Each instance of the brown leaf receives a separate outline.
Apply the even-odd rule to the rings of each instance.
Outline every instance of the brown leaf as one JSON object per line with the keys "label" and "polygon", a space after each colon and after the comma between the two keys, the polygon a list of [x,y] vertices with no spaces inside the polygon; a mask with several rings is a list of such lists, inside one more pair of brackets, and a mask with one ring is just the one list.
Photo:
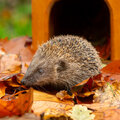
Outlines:
{"label": "brown leaf", "polygon": [[0,84],[0,90],[2,93],[0,100],[0,117],[8,116],[17,115],[21,115],[25,113],[26,112],[28,112],[32,104],[32,89],[28,90],[23,89],[25,88],[22,89],[22,87],[17,81],[17,80],[19,77],[17,79],[17,76],[14,76],[10,78],[5,81],[1,81]]}
{"label": "brown leaf", "polygon": [[21,72],[25,74],[30,63],[31,62],[23,62],[22,60],[22,67]]}
{"label": "brown leaf", "polygon": [[9,95],[6,97],[2,99],[0,99],[0,117],[9,116],[17,115],[21,115],[25,113],[26,112],[28,112],[32,104],[32,91],[31,89],[25,92],[27,93],[24,94],[25,91],[23,91],[14,95],[13,93],[13,95]]}
{"label": "brown leaf", "polygon": [[120,116],[119,118],[120,114],[120,109],[111,109],[113,110],[108,110],[104,111],[104,116],[105,118],[103,119],[108,120],[120,120]]}
{"label": "brown leaf", "polygon": [[71,95],[68,95],[67,91],[63,90],[61,91],[56,93],[56,97],[61,100],[72,100],[74,97],[74,95],[70,96]]}
{"label": "brown leaf", "polygon": [[84,103],[80,104],[83,105],[87,107],[89,109],[95,111],[103,111],[104,109],[104,111],[108,109],[117,109],[119,107],[117,106],[110,106],[110,104],[108,103],[98,103],[86,104],[82,104]]}
{"label": "brown leaf", "polygon": [[62,120],[60,119],[67,120],[65,119],[69,120],[73,120],[67,115],[67,111],[63,109],[57,108],[58,109],[54,108],[51,108],[53,109],[49,108],[44,112],[43,119],[46,120],[53,119],[58,120]]}
{"label": "brown leaf", "polygon": [[94,91],[100,87],[103,82],[101,80],[101,76],[99,73],[99,75],[92,77],[94,78],[90,78],[86,80],[85,80],[82,82],[73,87],[72,90],[75,95],[81,97],[87,97],[94,94]]}
{"label": "brown leaf", "polygon": [[8,42],[8,38],[7,37],[3,39],[0,39],[0,47],[1,47],[5,48],[3,47],[4,45],[4,44]]}
{"label": "brown leaf", "polygon": [[110,53],[111,49],[110,51],[111,46],[110,45],[110,41],[109,43],[110,39],[109,41],[110,37],[109,39],[108,37],[106,43],[101,46],[102,45],[96,46],[95,47],[98,52],[99,52],[99,56],[104,59],[108,59],[110,57]]}
{"label": "brown leaf", "polygon": [[13,74],[18,73],[21,71],[21,63],[18,56],[14,54],[7,54],[3,55],[0,59],[0,64],[1,62],[0,67],[0,74],[12,74],[15,73]]}
{"label": "brown leaf", "polygon": [[109,106],[116,106],[120,107],[120,83],[116,82],[111,84],[109,83],[105,86],[102,88],[98,90],[96,90],[94,97],[94,102],[104,103],[102,104],[107,103],[111,105]]}
{"label": "brown leaf", "polygon": [[67,100],[63,101],[61,101],[58,99],[57,99],[55,95],[48,94],[43,92],[37,91],[35,90],[33,93],[33,98],[34,102],[33,103],[32,108],[35,114],[39,115],[45,112],[45,110],[50,108],[51,109],[59,109],[68,110],[72,108],[73,104],[73,102]]}
{"label": "brown leaf", "polygon": [[9,116],[2,118],[0,118],[0,120],[40,120],[40,117],[39,117],[32,113],[26,113],[22,116],[17,116],[7,117]]}
{"label": "brown leaf", "polygon": [[6,54],[4,48],[0,46],[0,57],[1,57]]}
{"label": "brown leaf", "polygon": [[120,109],[105,109],[107,110],[96,111],[92,113],[95,114],[95,120],[120,120],[120,116],[119,118],[120,113]]}
{"label": "brown leaf", "polygon": [[[19,37],[11,40],[5,43],[3,43],[5,44],[1,46],[5,49],[6,52],[7,50],[7,53],[12,54],[16,54],[20,56],[21,57],[21,61],[26,62],[30,62],[31,61],[33,56],[35,52],[35,51],[32,50],[30,45],[31,45],[29,41],[32,41],[30,40],[32,39],[28,37],[27,36],[23,37]],[[29,45],[28,43],[29,42]]]}
{"label": "brown leaf", "polygon": [[4,80],[0,81],[0,92],[1,90],[0,98],[1,96],[0,101],[0,117],[9,116],[17,115],[21,115],[30,110],[32,103],[33,96],[32,93],[32,89],[26,90],[27,89],[18,82],[22,79],[23,75],[19,74],[16,74],[16,75],[9,77],[9,79]]}
{"label": "brown leaf", "polygon": [[5,95],[5,91],[6,87],[3,82],[0,82],[0,98]]}
{"label": "brown leaf", "polygon": [[111,82],[117,81],[120,82],[120,60],[116,61],[114,61],[109,64],[101,70],[103,76],[106,81]]}

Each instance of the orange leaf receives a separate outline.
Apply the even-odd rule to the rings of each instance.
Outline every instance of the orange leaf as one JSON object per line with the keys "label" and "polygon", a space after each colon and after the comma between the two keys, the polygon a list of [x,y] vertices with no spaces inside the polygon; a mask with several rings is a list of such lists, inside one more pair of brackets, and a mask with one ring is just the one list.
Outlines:
{"label": "orange leaf", "polygon": [[0,72],[5,74],[10,73],[19,73],[21,69],[21,63],[18,56],[14,54],[5,54],[7,55],[3,55],[0,59],[1,64],[0,67]]}
{"label": "orange leaf", "polygon": [[72,100],[74,97],[74,95],[70,96],[67,92],[68,91],[63,90],[61,91],[57,93],[56,92],[56,97],[61,100],[66,100],[64,99],[68,100],[66,99]]}
{"label": "orange leaf", "polygon": [[5,95],[5,91],[6,87],[3,82],[0,82],[0,98]]}
{"label": "orange leaf", "polygon": [[114,61],[109,64],[101,70],[103,76],[106,81],[111,82],[117,81],[120,82],[120,60],[116,61]]}
{"label": "orange leaf", "polygon": [[22,75],[20,74],[16,74],[18,75],[13,76],[8,79],[4,80],[6,81],[2,80],[0,83],[1,98],[0,99],[0,117],[7,116],[17,115],[21,115],[24,114],[24,113],[29,111],[32,104],[32,97],[33,99],[32,93],[32,89],[26,90],[24,90],[25,88],[21,86],[17,80],[22,78]]}
{"label": "orange leaf", "polygon": [[14,95],[9,95],[4,98],[4,96],[1,100],[0,98],[0,117],[9,116],[17,115],[21,115],[25,113],[26,112],[28,112],[31,107],[32,103],[32,89],[28,90],[27,89],[26,93],[24,93],[25,91],[18,93]]}
{"label": "orange leaf", "polygon": [[73,102],[68,100],[60,101],[62,100],[57,99],[55,95],[53,95],[46,93],[34,90],[33,94],[33,98],[34,102],[33,101],[32,109],[36,115],[39,115],[46,111],[46,109],[59,109],[66,110],[66,111],[72,108],[73,104]]}

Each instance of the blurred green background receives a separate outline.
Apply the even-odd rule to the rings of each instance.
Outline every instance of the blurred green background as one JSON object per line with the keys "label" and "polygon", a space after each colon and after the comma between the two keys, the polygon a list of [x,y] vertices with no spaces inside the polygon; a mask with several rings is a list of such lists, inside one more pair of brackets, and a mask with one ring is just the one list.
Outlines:
{"label": "blurred green background", "polygon": [[0,38],[3,38],[8,37],[8,39],[14,38],[15,37],[28,35],[26,36],[32,36],[31,19],[31,0],[0,0]]}

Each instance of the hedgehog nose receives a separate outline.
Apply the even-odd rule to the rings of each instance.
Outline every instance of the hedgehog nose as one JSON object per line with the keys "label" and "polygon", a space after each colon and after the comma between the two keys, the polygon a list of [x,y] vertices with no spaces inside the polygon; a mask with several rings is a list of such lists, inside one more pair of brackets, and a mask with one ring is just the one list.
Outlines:
{"label": "hedgehog nose", "polygon": [[21,84],[24,85],[25,85],[25,81],[23,80],[21,80]]}

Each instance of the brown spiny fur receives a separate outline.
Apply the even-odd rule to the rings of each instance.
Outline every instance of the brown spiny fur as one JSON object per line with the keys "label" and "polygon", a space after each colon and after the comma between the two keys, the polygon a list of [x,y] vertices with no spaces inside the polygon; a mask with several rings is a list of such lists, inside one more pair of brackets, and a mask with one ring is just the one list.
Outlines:
{"label": "brown spiny fur", "polygon": [[81,82],[86,79],[95,75],[99,74],[99,70],[101,69],[101,62],[99,57],[96,51],[92,45],[86,40],[82,38],[77,36],[68,35],[66,36],[61,36],[55,37],[39,47],[35,55],[34,56],[32,61],[22,81],[25,85],[34,87],[36,86],[41,87],[49,84],[58,87],[56,88],[66,89],[70,88],[75,85]]}

